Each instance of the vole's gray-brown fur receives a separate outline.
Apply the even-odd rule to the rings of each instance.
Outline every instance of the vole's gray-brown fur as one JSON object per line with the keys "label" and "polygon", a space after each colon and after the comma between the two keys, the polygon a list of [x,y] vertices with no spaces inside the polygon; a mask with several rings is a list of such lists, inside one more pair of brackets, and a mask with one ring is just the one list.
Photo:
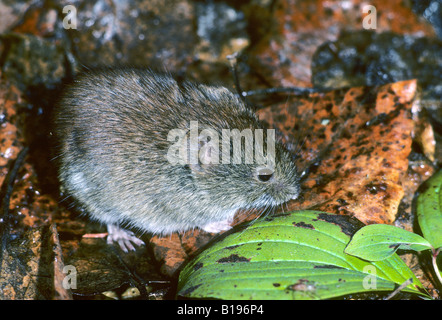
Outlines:
{"label": "vole's gray-brown fur", "polygon": [[[168,75],[157,74],[147,70],[123,68],[84,73],[66,90],[57,109],[55,121],[60,150],[60,166],[59,177],[66,192],[73,197],[93,218],[110,226],[110,231],[115,230],[115,226],[126,224],[142,231],[157,234],[166,234],[198,227],[210,232],[218,232],[227,228],[238,208],[259,208],[279,205],[299,195],[299,177],[291,155],[281,143],[276,143],[274,173],[268,181],[261,181],[258,164],[173,165],[166,158],[167,151],[172,143],[166,139],[171,129],[188,129],[190,121],[198,121],[199,130],[211,127],[221,133],[221,129],[257,129],[261,126],[254,112],[226,88],[206,86],[185,81],[180,83]],[[129,236],[125,240],[134,240]]]}

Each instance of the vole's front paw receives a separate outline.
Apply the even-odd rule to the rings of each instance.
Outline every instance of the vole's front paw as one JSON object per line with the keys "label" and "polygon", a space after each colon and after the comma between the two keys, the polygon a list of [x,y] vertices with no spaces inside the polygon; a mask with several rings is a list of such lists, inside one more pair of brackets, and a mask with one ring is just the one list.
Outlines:
{"label": "vole's front paw", "polygon": [[135,236],[133,232],[121,228],[115,225],[109,224],[107,226],[108,231],[107,242],[109,244],[117,243],[124,252],[133,251],[135,250],[134,244],[138,246],[144,245],[144,242]]}
{"label": "vole's front paw", "polygon": [[201,227],[204,231],[211,233],[219,233],[219,232],[228,230],[232,228],[230,225],[231,222],[228,220],[224,220],[226,221],[220,221],[209,223]]}

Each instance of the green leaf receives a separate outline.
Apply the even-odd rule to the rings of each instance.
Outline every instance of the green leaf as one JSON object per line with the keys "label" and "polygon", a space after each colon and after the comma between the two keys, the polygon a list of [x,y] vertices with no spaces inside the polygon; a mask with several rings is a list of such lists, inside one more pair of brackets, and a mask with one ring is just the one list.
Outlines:
{"label": "green leaf", "polygon": [[396,254],[380,262],[369,262],[344,253],[345,248],[351,237],[363,224],[354,218],[315,211],[300,211],[268,218],[262,218],[243,231],[231,234],[204,251],[185,267],[180,274],[178,288],[178,295],[190,298],[244,299],[325,299],[359,292],[378,291],[390,291],[412,277],[413,282],[403,290],[420,294],[421,284],[402,260]]}
{"label": "green leaf", "polygon": [[416,209],[417,211],[418,222],[422,231],[424,238],[428,240],[432,244],[435,249],[442,247],[442,190],[441,192],[442,184],[442,170],[440,170],[424,183],[422,193],[418,196]]}
{"label": "green leaf", "polygon": [[419,251],[433,248],[431,244],[425,239],[419,235],[391,225],[379,224],[375,224],[366,226],[357,231],[352,238],[352,239],[345,249],[345,253],[370,261],[379,261],[387,258],[391,256],[399,249]]}

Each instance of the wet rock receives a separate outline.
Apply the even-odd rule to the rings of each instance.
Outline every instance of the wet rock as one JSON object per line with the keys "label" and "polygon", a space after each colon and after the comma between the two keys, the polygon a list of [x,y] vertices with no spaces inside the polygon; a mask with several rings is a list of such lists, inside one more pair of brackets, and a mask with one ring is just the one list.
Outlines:
{"label": "wet rock", "polygon": [[436,39],[406,35],[401,35],[391,32],[377,33],[369,31],[360,31],[356,32],[344,32],[335,42],[328,42],[320,46],[315,53],[312,60],[312,82],[316,87],[327,88],[335,88],[347,86],[378,85],[416,78],[423,91],[423,99],[441,100],[442,96],[442,62],[439,57],[442,50],[442,42]]}
{"label": "wet rock", "polygon": [[42,37],[48,38],[52,38],[56,37],[60,40],[64,35],[60,33],[62,25],[58,23],[59,15],[57,11],[52,7],[46,7],[41,4],[34,6],[30,7],[25,13],[19,23],[14,26],[11,31],[18,33],[30,34]]}
{"label": "wet rock", "polygon": [[160,69],[177,70],[184,66],[192,60],[193,50],[197,42],[194,25],[194,5],[186,0],[160,1],[110,1],[101,0],[99,1],[84,1],[78,2],[73,6],[76,19],[76,28],[71,28],[66,30],[71,41],[76,56],[82,64],[91,67],[103,65],[122,65],[126,64],[146,66],[154,66]]}
{"label": "wet rock", "polygon": [[423,16],[426,20],[432,24],[439,38],[442,38],[442,2],[439,0],[413,0],[412,5],[413,11]]}
{"label": "wet rock", "polygon": [[[252,70],[251,75],[260,78],[252,85],[263,85],[267,87],[294,86],[308,87],[312,86],[311,77],[311,67],[312,57],[318,47],[325,42],[336,40],[343,29],[351,33],[363,29],[364,7],[369,4],[358,1],[331,1],[317,0],[313,1],[277,0],[268,8],[268,16],[265,21],[269,21],[266,32],[261,32],[258,38],[252,36],[253,41],[246,57]],[[370,2],[376,9],[376,32],[392,31],[401,34],[405,33],[423,36],[434,36],[434,29],[430,24],[421,19],[413,12],[410,4],[400,0],[386,1],[379,0]]]}
{"label": "wet rock", "polygon": [[227,61],[226,56],[235,52],[240,51],[250,43],[246,29],[247,24],[244,13],[222,2],[206,1],[208,2],[196,2],[197,29],[197,34],[201,40],[200,46],[198,50],[198,59],[209,61]]}
{"label": "wet rock", "polygon": [[34,87],[43,87],[47,89],[52,89],[60,83],[69,73],[66,62],[67,60],[65,48],[61,42],[53,41],[29,34],[9,33],[1,36],[0,40],[4,49],[1,67],[4,76],[9,80],[15,84],[22,90],[28,89]]}
{"label": "wet rock", "polygon": [[0,2],[0,10],[1,14],[0,25],[0,34],[8,30],[17,23],[18,23],[28,9],[30,5],[33,1],[31,0],[5,0]]}

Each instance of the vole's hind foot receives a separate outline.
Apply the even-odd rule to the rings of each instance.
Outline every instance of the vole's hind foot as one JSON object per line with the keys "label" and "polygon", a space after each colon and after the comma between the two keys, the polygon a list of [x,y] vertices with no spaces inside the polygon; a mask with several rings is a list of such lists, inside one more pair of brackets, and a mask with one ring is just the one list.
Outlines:
{"label": "vole's hind foot", "polygon": [[124,252],[132,251],[136,250],[135,249],[134,245],[139,246],[144,245],[144,242],[135,236],[133,232],[124,229],[112,224],[108,224],[107,227],[108,231],[107,242],[109,244],[117,243]]}
{"label": "vole's hind foot", "polygon": [[228,230],[232,228],[230,225],[231,221],[229,220],[223,220],[225,221],[220,221],[209,223],[201,227],[204,231],[211,233],[219,233],[219,232]]}

